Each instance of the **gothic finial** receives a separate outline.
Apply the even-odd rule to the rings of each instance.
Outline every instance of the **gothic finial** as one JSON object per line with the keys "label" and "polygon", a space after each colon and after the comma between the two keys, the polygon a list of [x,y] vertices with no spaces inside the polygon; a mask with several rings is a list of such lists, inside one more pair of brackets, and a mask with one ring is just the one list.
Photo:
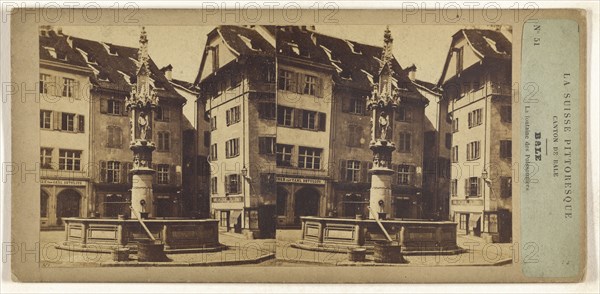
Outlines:
{"label": "gothic finial", "polygon": [[147,34],[145,28],[146,27],[142,27],[139,40],[140,46],[138,52],[138,58],[140,70],[143,67],[149,68],[148,65],[148,41]]}
{"label": "gothic finial", "polygon": [[382,66],[386,66],[389,61],[391,61],[393,53],[392,52],[393,39],[388,25],[385,30],[384,33],[384,43],[382,55]]}

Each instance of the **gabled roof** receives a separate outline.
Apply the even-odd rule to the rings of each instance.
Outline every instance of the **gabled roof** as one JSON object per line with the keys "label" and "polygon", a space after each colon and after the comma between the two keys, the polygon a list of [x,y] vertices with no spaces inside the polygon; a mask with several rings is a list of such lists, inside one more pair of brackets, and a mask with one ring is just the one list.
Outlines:
{"label": "gabled roof", "polygon": [[254,29],[240,26],[221,26],[217,27],[217,32],[222,36],[223,40],[230,48],[239,55],[256,54],[273,55],[275,51],[274,47],[266,40]]}
{"label": "gabled roof", "polygon": [[[94,73],[90,79],[93,86],[100,89],[123,92],[126,96],[130,93],[132,84],[135,84],[138,70],[138,48],[129,47],[89,40],[72,36],[60,35],[50,29],[46,35],[40,35],[39,39],[40,47],[40,59],[54,61],[89,68]],[[186,102],[185,98],[178,94],[154,62],[150,58],[150,76],[153,81],[159,98],[175,100],[179,102]],[[58,58],[53,58],[46,47],[54,48]],[[66,55],[66,59],[61,58]]]}
{"label": "gabled roof", "polygon": [[483,58],[511,59],[512,53],[512,43],[501,32],[492,30],[468,29],[463,29],[462,32],[475,52]]}
{"label": "gabled roof", "polygon": [[442,73],[438,82],[438,86],[441,86],[445,79],[452,54],[453,47],[458,39],[465,38],[468,44],[479,58],[483,60],[491,60],[510,61],[512,57],[512,42],[503,34],[499,31],[486,29],[462,29],[453,35],[453,40],[449,48],[449,49]]}

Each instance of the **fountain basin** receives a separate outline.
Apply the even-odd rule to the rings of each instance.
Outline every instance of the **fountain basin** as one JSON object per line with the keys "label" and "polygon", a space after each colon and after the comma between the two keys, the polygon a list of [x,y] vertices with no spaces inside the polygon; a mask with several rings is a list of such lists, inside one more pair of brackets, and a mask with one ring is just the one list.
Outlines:
{"label": "fountain basin", "polygon": [[[127,247],[133,252],[137,251],[138,243],[147,242],[150,238],[137,220],[131,219],[72,218],[63,218],[65,225],[66,240],[56,247],[67,250],[110,253],[119,248]],[[156,240],[162,241],[165,253],[213,252],[222,250],[227,247],[219,242],[218,220],[212,219],[146,219],[144,222]]]}
{"label": "fountain basin", "polygon": [[[387,240],[385,235],[375,220],[371,219],[338,218],[307,216],[301,217],[302,225],[302,239],[292,245],[293,247],[310,250],[333,252],[344,252],[356,248],[363,247],[372,254],[376,242]],[[399,244],[403,255],[449,254],[458,254],[466,251],[457,245],[456,234],[456,223],[445,221],[408,220],[394,219],[389,219],[380,221],[395,243]]]}

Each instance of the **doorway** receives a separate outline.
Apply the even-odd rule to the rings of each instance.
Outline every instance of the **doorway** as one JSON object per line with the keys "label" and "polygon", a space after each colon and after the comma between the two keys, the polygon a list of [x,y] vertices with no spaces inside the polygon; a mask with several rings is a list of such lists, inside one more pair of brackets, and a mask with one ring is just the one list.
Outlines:
{"label": "doorway", "polygon": [[295,223],[298,224],[300,223],[300,216],[318,216],[319,212],[320,205],[320,194],[318,190],[314,188],[310,187],[305,187],[298,190],[295,194],[294,205],[294,209]]}
{"label": "doorway", "polygon": [[72,189],[66,189],[59,193],[57,197],[57,224],[62,224],[62,218],[69,217],[80,217],[80,207],[81,195],[76,191]]}

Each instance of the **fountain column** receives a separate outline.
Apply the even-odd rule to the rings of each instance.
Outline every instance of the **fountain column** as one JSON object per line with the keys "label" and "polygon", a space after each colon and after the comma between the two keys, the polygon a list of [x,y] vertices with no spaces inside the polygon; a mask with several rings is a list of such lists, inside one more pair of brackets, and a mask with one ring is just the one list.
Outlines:
{"label": "fountain column", "polygon": [[370,148],[373,153],[373,168],[369,171],[371,178],[370,198],[369,203],[371,211],[370,218],[384,219],[392,214],[392,177],[396,172],[391,168],[392,158],[392,153],[396,149],[393,139],[393,118],[400,101],[399,94],[397,88],[393,86],[392,53],[392,44],[393,40],[389,28],[387,28],[384,35],[384,43],[381,67],[379,73],[378,82],[374,86],[371,96],[367,98],[367,110],[372,111],[371,126],[371,135]]}
{"label": "fountain column", "polygon": [[[154,212],[153,202],[154,202],[152,186],[155,171],[152,168],[152,152],[156,149],[152,137],[153,113],[158,104],[158,97],[154,89],[151,88],[150,79],[150,72],[148,50],[148,42],[146,32],[143,27],[139,40],[140,46],[138,53],[138,67],[136,84],[132,86],[131,94],[126,100],[126,108],[129,112],[130,118],[131,137],[130,148],[133,153],[133,161],[132,178],[131,199],[133,209],[139,213],[143,218],[152,217]],[[135,217],[132,211],[132,218]]]}

